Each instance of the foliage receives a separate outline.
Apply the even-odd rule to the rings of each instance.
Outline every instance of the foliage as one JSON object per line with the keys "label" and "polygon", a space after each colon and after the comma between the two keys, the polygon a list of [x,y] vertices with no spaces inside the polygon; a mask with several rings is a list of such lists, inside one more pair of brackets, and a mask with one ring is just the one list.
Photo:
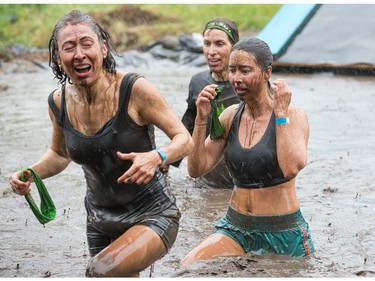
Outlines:
{"label": "foliage", "polygon": [[279,8],[281,5],[263,4],[141,4],[133,5],[127,4],[123,5],[117,4],[0,4],[0,56],[4,55],[6,47],[16,44],[21,44],[29,48],[46,48],[52,30],[56,21],[74,9],[78,9],[95,17],[114,36],[114,42],[118,52],[126,49],[137,48],[150,44],[155,40],[166,35],[178,36],[183,33],[201,32],[205,22],[216,17],[228,17],[235,21],[239,27],[241,36],[248,33],[253,34],[262,29]]}
{"label": "foliage", "polygon": [[238,26],[241,31],[254,32],[261,30],[267,23],[280,7],[282,5],[258,4],[180,4],[170,4],[168,5],[144,5],[144,9],[166,16],[174,15],[175,18],[181,23],[176,25],[184,32],[194,31],[195,32],[200,32],[206,22],[216,17],[226,17],[232,19]]}

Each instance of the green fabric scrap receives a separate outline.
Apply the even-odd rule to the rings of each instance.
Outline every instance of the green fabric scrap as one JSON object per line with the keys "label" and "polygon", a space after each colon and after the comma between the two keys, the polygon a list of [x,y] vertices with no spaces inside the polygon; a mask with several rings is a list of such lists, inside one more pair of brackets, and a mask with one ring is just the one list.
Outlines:
{"label": "green fabric scrap", "polygon": [[27,181],[23,174],[24,170],[29,170],[31,173],[35,183],[37,187],[41,202],[40,203],[40,210],[38,207],[30,193],[26,194],[25,198],[29,204],[30,207],[34,214],[41,224],[45,224],[54,219],[56,215],[56,209],[54,203],[47,190],[43,182],[37,173],[30,168],[28,168],[21,171],[20,181]]}
{"label": "green fabric scrap", "polygon": [[213,110],[213,113],[211,123],[210,136],[211,140],[220,138],[223,134],[224,133],[224,129],[221,124],[219,120],[219,117],[221,113],[225,110],[225,108],[223,104],[221,104],[220,108],[217,103],[218,100],[222,92],[221,89],[217,88],[215,90],[217,94],[215,98],[210,100],[210,103]]}

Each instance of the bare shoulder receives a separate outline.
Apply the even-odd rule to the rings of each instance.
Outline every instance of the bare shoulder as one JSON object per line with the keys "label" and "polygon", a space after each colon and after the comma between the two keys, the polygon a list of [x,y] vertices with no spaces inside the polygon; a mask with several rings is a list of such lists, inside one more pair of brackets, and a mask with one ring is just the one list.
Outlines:
{"label": "bare shoulder", "polygon": [[161,95],[157,88],[143,76],[140,76],[134,83],[132,93],[132,98],[141,99],[139,100],[143,102],[147,101],[151,101],[154,102],[159,99]]}
{"label": "bare shoulder", "polygon": [[130,99],[129,109],[129,113],[131,117],[135,120],[137,124],[142,125],[150,124],[150,123],[158,125],[157,123],[160,116],[164,114],[166,115],[170,115],[171,111],[165,99],[156,87],[144,77],[139,77],[134,83]]}
{"label": "bare shoulder", "polygon": [[59,89],[57,89],[52,93],[52,97],[55,104],[60,110],[61,106],[61,101],[62,91],[60,87]]}
{"label": "bare shoulder", "polygon": [[150,86],[154,87],[152,83],[148,81],[149,80],[144,77],[145,76],[139,75],[135,82],[134,83],[134,88],[136,88],[142,90],[146,90],[143,92],[148,92],[146,87]]}
{"label": "bare shoulder", "polygon": [[234,116],[237,111],[239,105],[237,104],[233,104],[228,107],[221,113],[220,117],[220,121],[223,123],[227,122],[231,123],[231,119],[232,120]]}
{"label": "bare shoulder", "polygon": [[233,104],[226,108],[222,113],[219,118],[222,125],[223,125],[225,132],[229,132],[233,119],[238,109],[239,105],[240,104]]}

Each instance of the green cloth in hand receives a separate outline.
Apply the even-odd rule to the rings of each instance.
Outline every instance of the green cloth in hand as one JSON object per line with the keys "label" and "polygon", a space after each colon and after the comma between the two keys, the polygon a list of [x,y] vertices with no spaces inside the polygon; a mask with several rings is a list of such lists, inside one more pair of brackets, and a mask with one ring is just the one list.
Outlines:
{"label": "green cloth in hand", "polygon": [[213,113],[211,123],[210,136],[211,140],[220,138],[223,134],[224,133],[224,129],[221,124],[219,120],[219,118],[220,114],[226,109],[222,103],[221,107],[218,106],[217,101],[222,93],[221,89],[217,88],[215,90],[217,94],[215,98],[210,100],[210,103],[213,110]]}
{"label": "green cloth in hand", "polygon": [[[41,224],[45,224],[54,219],[56,215],[56,209],[54,203],[51,198],[44,184],[39,176],[35,171],[30,168],[27,168],[32,174],[35,183],[37,187],[41,202],[40,205],[40,209],[39,209],[30,193],[26,194],[25,197],[30,207],[34,214]],[[26,180],[23,174],[24,169],[21,172],[20,180],[25,182]]]}

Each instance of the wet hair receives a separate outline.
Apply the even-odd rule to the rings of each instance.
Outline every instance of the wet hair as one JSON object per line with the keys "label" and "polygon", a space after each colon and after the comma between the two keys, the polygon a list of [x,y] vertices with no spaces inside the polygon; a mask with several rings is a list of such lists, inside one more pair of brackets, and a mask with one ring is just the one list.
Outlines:
{"label": "wet hair", "polygon": [[237,26],[234,22],[226,18],[219,17],[214,19],[207,22],[203,30],[203,36],[205,32],[205,31],[209,29],[218,29],[226,33],[227,34],[228,38],[232,44],[233,45],[238,42],[239,38],[239,34]]}
{"label": "wet hair", "polygon": [[77,10],[74,10],[59,20],[56,24],[54,28],[53,32],[49,41],[49,66],[51,67],[54,74],[61,84],[65,84],[67,82],[72,83],[70,79],[60,66],[58,62],[58,35],[60,30],[65,27],[69,25],[74,25],[83,24],[91,27],[98,37],[101,47],[106,42],[108,51],[106,56],[103,60],[103,69],[108,72],[114,74],[116,73],[116,62],[112,54],[112,53],[118,55],[111,43],[110,39],[110,35],[98,24],[94,18]]}
{"label": "wet hair", "polygon": [[271,50],[267,43],[260,39],[256,38],[252,38],[248,37],[250,38],[244,38],[234,45],[232,49],[233,51],[237,50],[244,51],[254,56],[256,60],[256,62],[260,68],[262,72],[265,72],[268,68],[268,67],[272,66],[273,59],[273,55]]}

